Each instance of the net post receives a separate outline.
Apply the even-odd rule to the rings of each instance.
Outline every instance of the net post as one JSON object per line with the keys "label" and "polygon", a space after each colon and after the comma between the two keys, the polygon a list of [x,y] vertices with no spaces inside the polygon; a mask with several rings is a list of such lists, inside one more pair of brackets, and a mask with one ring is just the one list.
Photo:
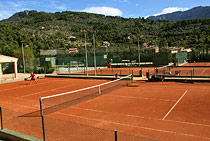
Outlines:
{"label": "net post", "polygon": [[3,130],[3,117],[2,114],[3,116],[2,112],[2,108],[0,106],[0,110],[1,122],[1,130]]}
{"label": "net post", "polygon": [[117,141],[117,130],[115,130],[115,141]]}
{"label": "net post", "polygon": [[42,124],[43,136],[43,140],[45,141],[45,130],[44,121],[44,117],[42,107],[42,99],[40,97],[40,112],[42,120]]}
{"label": "net post", "polygon": [[101,95],[101,86],[99,84],[99,95]]}
{"label": "net post", "polygon": [[133,74],[134,76],[133,71],[132,69],[131,81],[132,84],[133,82],[133,76],[134,78]]}

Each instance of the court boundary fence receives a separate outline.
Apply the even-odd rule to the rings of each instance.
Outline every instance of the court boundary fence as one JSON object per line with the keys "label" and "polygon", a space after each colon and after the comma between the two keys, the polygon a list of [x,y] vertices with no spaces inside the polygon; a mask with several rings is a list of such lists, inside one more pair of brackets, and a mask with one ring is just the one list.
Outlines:
{"label": "court boundary fence", "polygon": [[[60,131],[60,130],[55,128],[51,128],[55,126],[51,125],[52,126],[46,125],[50,127],[50,128],[45,131],[50,132],[55,134],[57,133],[58,135],[53,135],[61,139],[58,137],[63,137],[62,132],[65,131],[69,132],[67,138],[69,139],[78,140],[108,140],[116,141],[127,140],[149,141],[153,141],[156,139],[151,139],[146,137],[128,134],[121,132],[117,130],[109,130],[96,127],[73,122],[69,121],[65,121],[58,119],[56,119],[46,116],[45,120],[51,122],[49,123],[56,122],[62,127],[63,126],[68,126]],[[8,116],[10,116],[11,112],[11,111],[16,115],[17,113],[20,114],[24,114],[17,112],[13,111],[14,110],[9,110],[0,107],[1,122],[1,126],[0,133],[6,134],[5,138],[7,139],[11,139],[23,141],[28,140],[41,141],[41,137],[43,141],[50,140],[55,137],[51,137],[47,136],[47,138],[41,136],[41,126],[38,126],[40,130],[39,139],[27,135],[22,132],[19,132],[16,128],[16,132],[11,129],[3,128],[3,112]],[[26,122],[25,130],[29,130],[35,127],[29,127],[27,123]],[[11,122],[17,118],[19,118],[12,115],[13,119]],[[5,120],[4,122],[6,122],[5,125],[7,125],[9,121]],[[22,120],[21,124],[25,124]],[[29,118],[28,122],[32,121]],[[10,114],[6,113],[9,111]],[[7,117],[5,118],[9,118],[11,117]],[[62,135],[59,135],[61,133]],[[4,135],[3,138],[4,140]]]}

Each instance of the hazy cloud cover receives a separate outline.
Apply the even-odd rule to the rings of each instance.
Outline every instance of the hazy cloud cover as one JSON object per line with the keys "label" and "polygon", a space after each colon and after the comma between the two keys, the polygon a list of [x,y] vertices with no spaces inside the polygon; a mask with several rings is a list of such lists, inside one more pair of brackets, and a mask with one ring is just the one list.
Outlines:
{"label": "hazy cloud cover", "polygon": [[167,7],[169,8],[165,8],[161,11],[163,12],[161,12],[153,15],[155,16],[162,15],[162,14],[166,14],[178,11],[185,11],[189,9],[189,8],[173,7]]}
{"label": "hazy cloud cover", "polygon": [[91,13],[102,14],[108,16],[122,16],[123,12],[116,8],[108,7],[88,7],[90,8],[85,8],[85,9],[81,11]]}

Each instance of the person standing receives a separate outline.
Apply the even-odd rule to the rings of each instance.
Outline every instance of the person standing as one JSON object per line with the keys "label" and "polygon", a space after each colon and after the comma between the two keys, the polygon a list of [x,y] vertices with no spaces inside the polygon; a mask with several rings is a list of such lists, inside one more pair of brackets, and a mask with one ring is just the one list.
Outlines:
{"label": "person standing", "polygon": [[111,63],[109,63],[108,66],[111,70]]}
{"label": "person standing", "polygon": [[115,79],[118,79],[118,73],[115,74]]}
{"label": "person standing", "polygon": [[35,77],[35,73],[34,75],[33,72],[32,72],[29,78],[31,78],[30,83],[31,84],[32,84],[32,80],[33,80],[37,83],[35,84],[38,84]]}

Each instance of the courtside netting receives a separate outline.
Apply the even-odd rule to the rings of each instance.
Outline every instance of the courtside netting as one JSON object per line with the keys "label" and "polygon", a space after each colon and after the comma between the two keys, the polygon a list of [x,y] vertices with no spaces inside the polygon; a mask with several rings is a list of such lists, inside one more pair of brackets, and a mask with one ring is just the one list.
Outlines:
{"label": "courtside netting", "polygon": [[127,75],[129,76],[122,77],[118,79],[101,84],[85,88],[68,92],[54,95],[43,97],[40,98],[40,107],[43,113],[41,114],[45,115],[49,114],[68,107],[94,98],[122,87],[127,86],[131,83],[132,83],[132,75]]}
{"label": "courtside netting", "polygon": [[169,71],[170,71],[172,66],[167,66],[169,65],[161,67],[156,68],[156,74],[159,75],[164,75]]}

